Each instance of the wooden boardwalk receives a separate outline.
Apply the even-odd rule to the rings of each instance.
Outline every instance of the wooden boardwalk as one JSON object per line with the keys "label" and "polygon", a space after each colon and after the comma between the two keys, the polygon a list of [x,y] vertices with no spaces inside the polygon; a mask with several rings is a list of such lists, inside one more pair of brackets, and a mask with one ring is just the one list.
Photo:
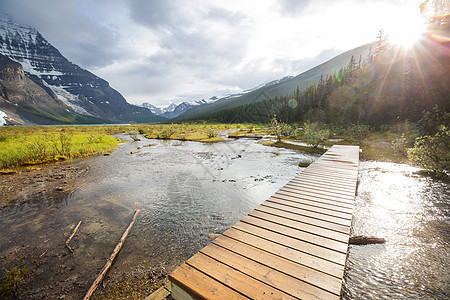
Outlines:
{"label": "wooden boardwalk", "polygon": [[335,145],[322,156],[263,203],[175,270],[169,277],[172,285],[172,296],[177,299],[339,299],[347,253],[358,172],[359,147]]}

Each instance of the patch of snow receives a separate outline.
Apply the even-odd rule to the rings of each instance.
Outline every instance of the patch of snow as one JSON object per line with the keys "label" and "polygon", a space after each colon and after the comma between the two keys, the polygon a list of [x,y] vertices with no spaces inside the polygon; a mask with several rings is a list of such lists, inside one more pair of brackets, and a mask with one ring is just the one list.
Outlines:
{"label": "patch of snow", "polygon": [[68,106],[75,112],[84,115],[88,116],[92,116],[93,115],[88,112],[84,109],[84,108],[77,104],[77,102],[83,101],[79,99],[78,96],[72,94],[65,90],[65,86],[58,86],[50,85],[43,81],[44,85],[50,88],[57,95],[58,99]]}
{"label": "patch of snow", "polygon": [[4,112],[0,110],[0,126],[6,125],[6,122],[5,117],[7,117],[7,114]]}

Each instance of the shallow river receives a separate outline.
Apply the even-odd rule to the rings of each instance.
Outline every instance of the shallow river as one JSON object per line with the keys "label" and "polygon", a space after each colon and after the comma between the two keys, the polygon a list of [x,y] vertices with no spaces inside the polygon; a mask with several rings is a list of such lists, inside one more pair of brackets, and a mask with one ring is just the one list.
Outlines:
{"label": "shallow river", "polygon": [[[316,158],[296,151],[263,146],[252,140],[240,140],[211,144],[189,142],[145,140],[122,145],[108,157],[97,157],[91,160],[91,169],[68,198],[51,206],[16,208],[0,212],[3,235],[18,235],[17,241],[0,236],[0,252],[11,251],[15,243],[24,244],[25,236],[44,231],[48,232],[59,226],[67,233],[78,220],[83,220],[75,247],[82,250],[74,253],[75,262],[66,280],[78,280],[81,270],[101,268],[129,222],[135,207],[141,207],[142,211],[115,264],[115,269],[119,271],[132,270],[138,263],[145,266],[165,266],[169,272],[211,241],[206,237],[211,233],[221,233],[248,213],[301,171],[297,164],[301,161],[309,161]],[[388,163],[360,162],[358,193],[352,231],[356,235],[372,235],[385,238],[388,242],[383,245],[351,246],[347,266],[344,288],[344,299],[449,298],[450,280],[448,269],[450,262],[450,193],[447,184],[415,175],[416,168]],[[130,155],[130,151],[148,144],[138,153]],[[49,223],[48,217],[56,220]]]}

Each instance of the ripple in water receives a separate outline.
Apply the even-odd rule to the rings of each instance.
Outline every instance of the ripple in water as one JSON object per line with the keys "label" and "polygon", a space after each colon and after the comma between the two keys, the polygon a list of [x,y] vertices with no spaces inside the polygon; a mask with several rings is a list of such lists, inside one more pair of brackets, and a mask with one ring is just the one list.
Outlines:
{"label": "ripple in water", "polygon": [[360,162],[358,194],[353,218],[352,229],[354,235],[371,235],[384,238],[388,241],[382,245],[350,246],[344,286],[343,299],[449,299],[450,276],[448,270],[450,262],[449,252],[450,230],[450,196],[448,184],[419,176],[414,173],[416,169],[403,165],[374,162]]}

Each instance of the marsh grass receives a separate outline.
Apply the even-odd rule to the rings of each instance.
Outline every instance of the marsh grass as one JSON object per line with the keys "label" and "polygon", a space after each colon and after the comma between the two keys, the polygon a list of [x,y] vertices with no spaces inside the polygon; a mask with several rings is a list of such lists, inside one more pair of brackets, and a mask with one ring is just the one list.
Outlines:
{"label": "marsh grass", "polygon": [[128,133],[133,140],[137,141],[139,135],[144,135],[148,138],[206,142],[221,142],[221,138],[217,136],[220,131],[243,127],[247,128],[258,126],[246,124],[208,124],[204,123],[196,124],[181,123],[181,124],[155,124],[84,126],[38,126],[16,127],[0,127],[0,169],[11,168],[23,165],[31,165],[73,158],[84,157],[97,154],[107,153],[116,148],[120,141],[111,135],[122,133]]}
{"label": "marsh grass", "polygon": [[0,296],[4,296],[15,295],[18,291],[21,286],[25,281],[25,277],[28,272],[28,266],[24,266],[20,268],[19,268],[15,266],[11,268],[11,269],[7,271],[5,277],[1,279],[0,286]]}
{"label": "marsh grass", "polygon": [[83,157],[108,152],[114,149],[118,146],[118,140],[114,137],[106,134],[103,132],[112,132],[117,133],[118,130],[94,128],[102,126],[91,126],[92,128],[85,126],[62,127],[58,126],[53,127],[10,127],[0,128],[0,168],[8,168],[23,165],[30,165],[78,157]]}
{"label": "marsh grass", "polygon": [[164,139],[188,141],[209,142],[219,142],[224,140],[218,136],[218,133],[225,130],[240,128],[245,124],[192,124],[182,123],[180,124],[150,125],[144,129],[146,138],[151,139]]}

